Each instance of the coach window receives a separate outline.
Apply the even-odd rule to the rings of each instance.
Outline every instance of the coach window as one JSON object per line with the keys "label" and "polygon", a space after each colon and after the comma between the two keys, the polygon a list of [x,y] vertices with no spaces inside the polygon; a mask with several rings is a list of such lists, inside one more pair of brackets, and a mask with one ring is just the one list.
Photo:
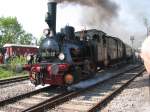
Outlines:
{"label": "coach window", "polygon": [[99,41],[99,35],[95,34],[95,36],[94,34],[92,40],[100,42]]}
{"label": "coach window", "polygon": [[80,41],[80,37],[78,36],[74,37],[76,38],[76,40]]}

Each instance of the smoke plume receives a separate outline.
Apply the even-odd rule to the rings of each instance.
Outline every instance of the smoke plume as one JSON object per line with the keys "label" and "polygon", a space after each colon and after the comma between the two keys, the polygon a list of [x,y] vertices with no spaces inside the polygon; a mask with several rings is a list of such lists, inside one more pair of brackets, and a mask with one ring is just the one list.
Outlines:
{"label": "smoke plume", "polygon": [[76,31],[86,29],[96,29],[101,30],[108,34],[109,35],[117,37],[122,39],[128,43],[129,43],[129,38],[131,33],[129,33],[128,28],[119,20],[120,16],[120,5],[117,4],[117,2],[112,2],[112,0],[53,0],[56,1],[58,4],[58,18],[57,25],[60,25],[61,23],[61,27],[66,25],[67,24],[71,25],[75,27]]}
{"label": "smoke plume", "polygon": [[145,64],[146,69],[148,72],[149,74],[150,72],[150,49],[149,51],[150,47],[150,44],[149,46],[150,40],[150,36],[148,37],[144,40],[144,41],[142,45],[141,52],[141,56],[144,61],[144,66]]}
{"label": "smoke plume", "polygon": [[106,22],[111,22],[112,18],[113,18],[117,17],[118,13],[118,8],[117,4],[114,3],[109,0],[54,0],[57,2],[63,4],[74,4],[81,5],[83,8],[82,13],[82,15],[83,13],[82,18],[80,22],[81,22],[87,25],[88,26],[94,26],[99,24],[99,25]]}

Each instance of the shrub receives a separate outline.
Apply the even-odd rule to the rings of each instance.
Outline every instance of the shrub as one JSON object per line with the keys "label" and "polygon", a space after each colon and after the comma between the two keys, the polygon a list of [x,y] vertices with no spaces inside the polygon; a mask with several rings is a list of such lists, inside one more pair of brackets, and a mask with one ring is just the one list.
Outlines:
{"label": "shrub", "polygon": [[7,67],[11,69],[9,70],[16,71],[16,66],[18,65],[22,65],[27,63],[26,57],[20,56],[16,57],[14,57],[9,59],[8,64],[9,62],[10,68],[9,66]]}

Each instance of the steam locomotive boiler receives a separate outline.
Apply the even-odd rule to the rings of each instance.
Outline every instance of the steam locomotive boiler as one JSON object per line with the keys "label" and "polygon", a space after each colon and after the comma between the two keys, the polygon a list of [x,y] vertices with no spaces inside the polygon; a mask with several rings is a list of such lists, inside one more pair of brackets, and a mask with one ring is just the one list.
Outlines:
{"label": "steam locomotive boiler", "polygon": [[121,40],[115,37],[108,36],[107,34],[101,31],[95,29],[87,30],[76,32],[72,26],[67,26],[64,28],[62,28],[60,33],[56,33],[56,7],[57,3],[55,2],[49,2],[48,5],[48,11],[46,19],[46,21],[49,27],[50,28],[44,31],[44,32],[46,36],[42,41],[39,48],[39,51],[36,58],[36,63],[29,64],[24,66],[24,69],[29,71],[29,74],[31,82],[36,85],[42,84],[42,85],[46,84],[63,86],[72,84],[84,79],[89,78],[94,76],[97,69],[97,67],[101,67],[110,65],[111,64],[117,63],[124,59],[129,59],[131,56],[131,48],[123,43]]}

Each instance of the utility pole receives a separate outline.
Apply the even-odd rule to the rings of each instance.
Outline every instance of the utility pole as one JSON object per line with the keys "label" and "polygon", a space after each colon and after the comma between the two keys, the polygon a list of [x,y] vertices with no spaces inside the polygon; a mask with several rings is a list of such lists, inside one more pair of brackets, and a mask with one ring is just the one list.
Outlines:
{"label": "utility pole", "polygon": [[146,28],[146,32],[148,38],[149,35],[149,28],[148,19],[146,18],[144,18],[144,24]]}
{"label": "utility pole", "polygon": [[4,31],[0,30],[0,46],[1,48],[2,44],[3,32]]}
{"label": "utility pole", "polygon": [[130,36],[131,43],[132,45],[132,49],[133,49],[134,37],[135,36]]}
{"label": "utility pole", "polygon": [[130,36],[130,38],[132,46],[132,54],[133,64],[134,62],[134,57],[135,59],[134,54],[134,50],[133,46],[134,40],[134,36]]}

